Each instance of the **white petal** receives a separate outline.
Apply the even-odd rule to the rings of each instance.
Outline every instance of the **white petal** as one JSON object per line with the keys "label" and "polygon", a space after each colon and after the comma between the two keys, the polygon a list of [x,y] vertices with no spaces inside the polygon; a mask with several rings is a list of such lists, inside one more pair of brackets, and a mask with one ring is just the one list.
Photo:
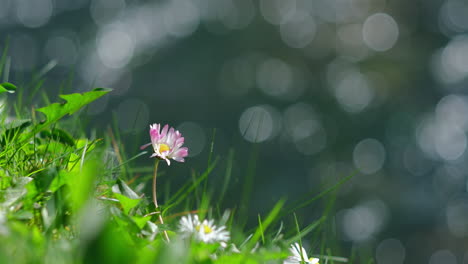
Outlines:
{"label": "white petal", "polygon": [[313,264],[318,264],[319,263],[319,259],[317,258],[312,258],[308,261],[306,262]]}

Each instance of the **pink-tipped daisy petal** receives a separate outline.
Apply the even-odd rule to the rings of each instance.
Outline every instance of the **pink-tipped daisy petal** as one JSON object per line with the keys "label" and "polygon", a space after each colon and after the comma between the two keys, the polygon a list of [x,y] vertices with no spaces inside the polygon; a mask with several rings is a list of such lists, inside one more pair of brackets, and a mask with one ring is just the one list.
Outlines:
{"label": "pink-tipped daisy petal", "polygon": [[182,147],[184,143],[184,138],[180,132],[167,124],[163,127],[161,132],[161,124],[154,124],[150,125],[150,132],[151,143],[144,145],[140,147],[141,149],[145,148],[150,145],[154,146],[153,147],[154,153],[149,157],[156,157],[165,160],[169,166],[170,164],[170,159],[180,162],[184,162],[186,156],[188,156],[188,147]]}

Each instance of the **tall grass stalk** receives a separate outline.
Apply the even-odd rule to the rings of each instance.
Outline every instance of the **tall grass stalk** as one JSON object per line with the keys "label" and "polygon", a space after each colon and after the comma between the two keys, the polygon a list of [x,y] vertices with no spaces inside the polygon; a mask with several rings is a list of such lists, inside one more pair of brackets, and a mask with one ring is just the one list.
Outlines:
{"label": "tall grass stalk", "polygon": [[[162,212],[158,210],[160,209],[159,208],[157,200],[157,191],[156,186],[157,178],[158,168],[160,161],[157,157],[155,160],[153,179],[152,190],[153,197],[153,201],[155,208],[155,210],[158,215],[159,220],[162,225],[164,225],[164,221],[162,216]],[[163,233],[165,238],[167,242],[170,242],[170,240],[166,230],[163,230]]]}

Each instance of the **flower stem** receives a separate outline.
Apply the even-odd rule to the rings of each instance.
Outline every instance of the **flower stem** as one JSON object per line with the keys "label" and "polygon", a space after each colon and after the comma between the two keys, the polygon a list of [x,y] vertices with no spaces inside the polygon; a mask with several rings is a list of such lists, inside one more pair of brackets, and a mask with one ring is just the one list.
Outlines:
{"label": "flower stem", "polygon": [[[156,191],[156,181],[158,168],[159,162],[160,160],[156,158],[154,169],[153,180],[153,184],[152,188],[153,194],[153,202],[155,206],[155,210],[158,210],[159,208],[157,200]],[[159,220],[161,224],[164,224],[163,218],[162,217],[161,212],[158,212],[158,214]],[[168,241],[166,242],[170,242],[170,240],[166,230],[163,231],[166,240]]]}

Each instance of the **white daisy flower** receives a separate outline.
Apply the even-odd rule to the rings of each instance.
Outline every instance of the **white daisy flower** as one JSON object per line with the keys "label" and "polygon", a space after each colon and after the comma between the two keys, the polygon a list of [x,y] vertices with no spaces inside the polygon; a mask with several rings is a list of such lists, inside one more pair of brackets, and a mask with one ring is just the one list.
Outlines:
{"label": "white daisy flower", "polygon": [[199,215],[189,215],[187,216],[183,216],[180,220],[179,225],[179,229],[180,233],[184,236],[189,236],[194,233],[196,232],[196,231],[195,227],[201,224],[200,223],[198,216]]}
{"label": "white daisy flower", "polygon": [[179,225],[179,230],[183,237],[193,237],[197,240],[207,243],[214,243],[218,242],[225,246],[230,237],[229,232],[227,231],[225,226],[220,226],[218,227],[215,225],[213,220],[206,220],[200,221],[197,215],[189,215],[181,218]]}
{"label": "white daisy flower", "polygon": [[307,254],[304,248],[299,245],[298,243],[294,243],[289,249],[293,256],[289,256],[283,263],[284,264],[299,264],[304,263],[319,264],[319,259],[317,258],[308,258]]}

